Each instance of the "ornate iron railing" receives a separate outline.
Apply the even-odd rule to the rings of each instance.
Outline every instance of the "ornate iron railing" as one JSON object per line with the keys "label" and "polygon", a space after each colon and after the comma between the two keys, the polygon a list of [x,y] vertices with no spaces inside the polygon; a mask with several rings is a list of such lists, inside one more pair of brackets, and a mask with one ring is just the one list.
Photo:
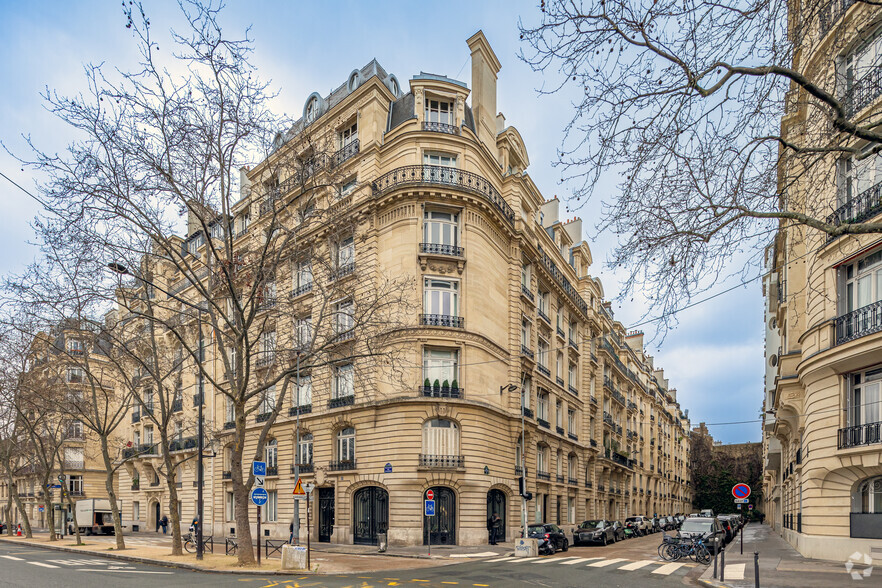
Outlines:
{"label": "ornate iron railing", "polygon": [[550,423],[546,420],[541,418],[537,418],[537,423],[542,427],[546,428],[550,428]]}
{"label": "ornate iron railing", "polygon": [[464,321],[463,317],[437,314],[420,314],[420,324],[426,326],[432,326],[456,328],[464,328]]}
{"label": "ornate iron railing", "polygon": [[546,472],[539,471],[538,470],[537,475],[538,478],[543,480],[550,481],[550,473]]}
{"label": "ornate iron railing", "polygon": [[522,343],[521,348],[521,355],[526,357],[530,359],[534,359],[534,352],[524,345]]}
{"label": "ornate iron railing", "polygon": [[354,405],[355,398],[353,394],[345,396],[330,399],[328,404],[329,408],[335,408],[345,406]]}
{"label": "ornate iron railing", "polygon": [[821,37],[825,36],[828,31],[832,28],[851,6],[855,4],[858,0],[830,0],[830,2],[819,11],[819,29]]}
{"label": "ornate iron railing", "polygon": [[531,302],[535,300],[534,294],[530,291],[531,290],[522,284],[521,287],[521,291],[522,295],[529,299]]}
{"label": "ornate iron railing", "polygon": [[443,123],[437,122],[423,121],[422,126],[422,130],[426,131],[437,132],[456,135],[460,134],[460,129],[452,124]]}
{"label": "ornate iron railing", "polygon": [[312,412],[312,404],[306,404],[308,405],[297,406],[293,406],[289,408],[288,415],[291,416],[295,416],[299,414],[308,414]]}
{"label": "ornate iron railing", "polygon": [[427,243],[420,243],[420,252],[426,254],[451,256],[460,257],[464,257],[464,249],[461,247],[445,244]]}
{"label": "ornate iron railing", "polygon": [[558,268],[556,264],[546,252],[540,247],[540,259],[541,263],[553,278],[564,291],[573,304],[577,307],[582,314],[587,317],[588,311],[588,305],[581,297],[569,281]]}
{"label": "ornate iron railing", "polygon": [[875,100],[882,92],[882,69],[878,66],[874,66],[859,80],[855,82],[845,95],[843,99],[847,118],[851,118]]}
{"label": "ornate iron railing", "polygon": [[356,460],[337,460],[329,462],[329,469],[332,471],[341,471],[352,470],[356,469]]}
{"label": "ornate iron railing", "polygon": [[[848,223],[861,222],[882,213],[882,181],[862,192],[842,205],[826,218],[828,223],[837,226]],[[779,302],[782,301],[783,282],[779,282]]]}
{"label": "ornate iron railing", "polygon": [[875,422],[866,424],[848,427],[839,429],[838,435],[839,437],[838,449],[843,449],[860,446],[882,443],[882,422]]}
{"label": "ornate iron railing", "polygon": [[483,197],[491,203],[502,215],[510,225],[514,225],[515,214],[512,209],[489,180],[477,174],[470,172],[449,167],[433,165],[412,165],[397,168],[377,178],[373,183],[373,193],[382,194],[401,186],[416,185],[434,185],[451,186]]}
{"label": "ornate iron railing", "polygon": [[532,418],[533,418],[534,414],[533,410],[529,408],[525,407],[522,407],[522,413],[525,417]]}
{"label": "ornate iron railing", "polygon": [[839,345],[867,335],[882,331],[882,300],[881,300],[838,317],[835,320],[836,336],[836,344]]}
{"label": "ornate iron railing", "polygon": [[311,291],[313,286],[312,282],[308,282],[310,283],[302,284],[292,290],[292,296],[296,297]]}
{"label": "ornate iron railing", "polygon": [[464,460],[464,456],[458,455],[432,455],[420,454],[419,459],[419,467],[444,468],[453,469],[465,467]]}

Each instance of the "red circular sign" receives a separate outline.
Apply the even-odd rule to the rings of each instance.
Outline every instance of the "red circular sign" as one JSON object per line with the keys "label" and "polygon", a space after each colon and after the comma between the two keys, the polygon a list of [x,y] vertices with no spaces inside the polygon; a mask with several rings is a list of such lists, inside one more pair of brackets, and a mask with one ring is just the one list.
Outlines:
{"label": "red circular sign", "polygon": [[434,494],[432,490],[428,490],[426,493],[426,496],[428,500],[433,500],[434,496]]}
{"label": "red circular sign", "polygon": [[750,487],[745,484],[741,483],[735,485],[732,490],[733,497],[740,499],[744,499],[748,498],[751,492]]}

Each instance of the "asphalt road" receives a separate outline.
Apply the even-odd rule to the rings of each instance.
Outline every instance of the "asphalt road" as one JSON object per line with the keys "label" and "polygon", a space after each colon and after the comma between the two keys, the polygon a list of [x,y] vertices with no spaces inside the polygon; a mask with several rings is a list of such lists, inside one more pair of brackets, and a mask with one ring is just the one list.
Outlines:
{"label": "asphalt road", "polygon": [[571,548],[569,552],[536,559],[491,558],[415,570],[382,572],[373,574],[331,575],[252,576],[208,573],[124,562],[99,556],[75,554],[26,546],[0,544],[0,586],[17,588],[94,587],[132,587],[139,586],[162,587],[193,586],[267,588],[343,587],[366,588],[385,586],[425,586],[439,588],[483,588],[488,587],[509,588],[517,586],[578,587],[588,586],[658,588],[681,586],[703,569],[677,564],[667,565],[655,559],[625,559],[621,553],[617,558],[609,549]]}

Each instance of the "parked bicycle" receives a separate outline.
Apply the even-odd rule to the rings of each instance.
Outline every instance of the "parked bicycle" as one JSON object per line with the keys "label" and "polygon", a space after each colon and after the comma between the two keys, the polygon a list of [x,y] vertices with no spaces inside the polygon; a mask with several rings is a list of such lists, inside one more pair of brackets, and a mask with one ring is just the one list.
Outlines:
{"label": "parked bicycle", "polygon": [[658,549],[658,553],[661,558],[666,561],[676,561],[684,557],[688,557],[700,564],[708,565],[711,560],[710,552],[701,537],[693,538],[676,538],[665,535]]}

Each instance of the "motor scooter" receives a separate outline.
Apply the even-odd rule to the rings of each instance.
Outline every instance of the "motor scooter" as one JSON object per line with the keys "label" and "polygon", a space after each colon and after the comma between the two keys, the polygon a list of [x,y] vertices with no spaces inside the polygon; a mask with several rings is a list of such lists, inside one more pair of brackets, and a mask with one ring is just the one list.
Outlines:
{"label": "motor scooter", "polygon": [[629,522],[625,525],[624,533],[626,538],[637,537],[641,536],[641,532],[638,526],[635,523]]}

